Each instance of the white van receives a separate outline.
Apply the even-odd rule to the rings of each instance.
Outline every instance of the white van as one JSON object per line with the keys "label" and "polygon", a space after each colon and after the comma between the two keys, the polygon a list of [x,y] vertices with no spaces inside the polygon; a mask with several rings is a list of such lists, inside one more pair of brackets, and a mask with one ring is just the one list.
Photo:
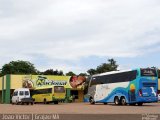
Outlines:
{"label": "white van", "polygon": [[26,103],[29,104],[29,103],[33,104],[33,101],[31,97],[30,96],[30,90],[27,88],[21,88],[14,90],[14,92],[12,98],[12,104],[17,104],[21,103],[22,104]]}

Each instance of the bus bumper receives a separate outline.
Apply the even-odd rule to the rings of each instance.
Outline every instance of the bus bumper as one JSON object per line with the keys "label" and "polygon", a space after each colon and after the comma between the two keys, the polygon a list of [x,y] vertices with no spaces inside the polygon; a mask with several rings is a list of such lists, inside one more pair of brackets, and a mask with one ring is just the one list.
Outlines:
{"label": "bus bumper", "polygon": [[65,101],[65,98],[57,98],[53,97],[52,99],[53,103],[55,101]]}
{"label": "bus bumper", "polygon": [[137,100],[137,102],[148,103],[154,102],[158,102],[158,98],[156,97],[139,97]]}

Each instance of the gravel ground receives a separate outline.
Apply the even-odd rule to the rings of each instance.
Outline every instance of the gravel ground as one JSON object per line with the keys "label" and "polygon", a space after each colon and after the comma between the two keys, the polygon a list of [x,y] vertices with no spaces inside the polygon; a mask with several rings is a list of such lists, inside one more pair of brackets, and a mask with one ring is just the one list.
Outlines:
{"label": "gravel ground", "polygon": [[28,113],[29,114],[42,114],[49,114],[53,113],[62,114],[144,114],[148,113],[153,114],[160,114],[160,103],[153,103],[145,104],[142,106],[128,106],[130,105],[124,106],[116,106],[113,104],[103,105],[105,104],[99,104],[91,105],[88,103],[61,103],[57,105],[52,104],[46,105],[41,104],[29,105],[18,105],[4,104],[0,104],[0,113],[5,113],[11,114],[15,113],[24,114]]}

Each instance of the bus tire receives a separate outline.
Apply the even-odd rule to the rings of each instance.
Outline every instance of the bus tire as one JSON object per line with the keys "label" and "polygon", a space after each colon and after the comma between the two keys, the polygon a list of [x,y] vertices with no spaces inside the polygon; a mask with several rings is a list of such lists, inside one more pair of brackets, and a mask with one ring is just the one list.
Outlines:
{"label": "bus tire", "polygon": [[109,103],[105,102],[104,101],[104,105],[107,105]]}
{"label": "bus tire", "polygon": [[127,104],[126,101],[125,97],[123,95],[120,100],[120,104],[122,105],[126,105]]}
{"label": "bus tire", "polygon": [[47,104],[51,103],[49,102],[45,103]]}
{"label": "bus tire", "polygon": [[55,101],[54,104],[58,104],[58,101]]}
{"label": "bus tire", "polygon": [[120,105],[120,101],[118,97],[116,96],[114,99],[115,106],[116,105]]}
{"label": "bus tire", "polygon": [[45,98],[43,103],[46,104],[47,102]]}
{"label": "bus tire", "polygon": [[138,103],[137,102],[138,106],[142,106],[144,104],[142,103]]}
{"label": "bus tire", "polygon": [[95,102],[93,98],[91,96],[89,100],[90,104],[95,104]]}

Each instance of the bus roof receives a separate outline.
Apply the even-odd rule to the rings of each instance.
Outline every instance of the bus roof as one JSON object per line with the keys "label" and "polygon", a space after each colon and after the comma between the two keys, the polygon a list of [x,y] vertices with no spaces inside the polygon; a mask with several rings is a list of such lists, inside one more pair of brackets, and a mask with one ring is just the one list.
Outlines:
{"label": "bus roof", "polygon": [[113,74],[126,72],[131,71],[133,70],[131,69],[127,69],[129,70],[125,70],[115,71],[107,72],[99,74],[93,75],[92,77],[100,76]]}
{"label": "bus roof", "polygon": [[107,72],[99,74],[93,75],[92,77],[100,76],[113,74],[126,72],[134,70],[143,69],[156,69],[154,68],[150,67],[152,68],[149,67],[147,68],[143,68],[131,69],[125,70],[115,71]]}

